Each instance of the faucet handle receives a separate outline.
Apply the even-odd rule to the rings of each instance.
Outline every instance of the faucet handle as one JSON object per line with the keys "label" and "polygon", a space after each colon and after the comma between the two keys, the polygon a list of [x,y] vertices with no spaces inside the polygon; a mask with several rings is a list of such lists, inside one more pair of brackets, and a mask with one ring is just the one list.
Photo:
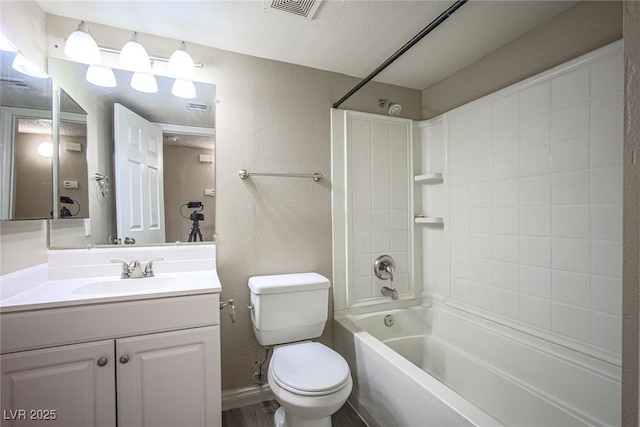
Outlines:
{"label": "faucet handle", "polygon": [[157,258],[150,260],[146,265],[144,269],[144,274],[143,272],[144,277],[154,277],[153,264],[155,262],[164,260],[164,258]]}
{"label": "faucet handle", "polygon": [[128,278],[130,277],[131,271],[128,263],[122,260],[118,260],[114,259],[110,261],[113,263],[120,263],[122,266],[121,278],[123,279]]}

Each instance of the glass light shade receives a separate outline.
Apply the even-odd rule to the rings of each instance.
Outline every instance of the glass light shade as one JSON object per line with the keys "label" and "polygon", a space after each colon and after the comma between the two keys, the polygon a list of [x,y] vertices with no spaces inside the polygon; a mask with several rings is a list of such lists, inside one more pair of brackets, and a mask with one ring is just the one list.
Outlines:
{"label": "glass light shade", "polygon": [[145,93],[157,93],[158,89],[157,83],[154,75],[147,73],[139,72],[135,72],[132,77],[130,85],[136,90]]}
{"label": "glass light shade", "polygon": [[47,158],[51,158],[53,155],[53,143],[49,141],[45,141],[45,142],[40,143],[37,148],[37,151],[40,156]]}
{"label": "glass light shade", "polygon": [[196,97],[196,90],[194,85],[192,81],[188,80],[180,79],[176,79],[172,86],[172,94],[178,97],[186,99],[192,99]]}
{"label": "glass light shade", "polygon": [[151,67],[149,55],[143,45],[140,43],[138,33],[136,32],[132,35],[132,39],[125,44],[120,52],[119,59],[121,65],[127,69],[133,71],[147,72],[151,71]]}
{"label": "glass light shade", "polygon": [[99,65],[90,65],[87,70],[85,78],[88,82],[98,86],[105,87],[113,87],[117,86],[116,78],[113,71],[110,67]]}
{"label": "glass light shade", "polygon": [[40,69],[37,65],[27,58],[22,55],[21,53],[17,53],[13,61],[12,66],[13,69],[23,74],[28,75],[32,77],[39,78],[47,78],[48,76],[45,72]]}
{"label": "glass light shade", "polygon": [[87,64],[99,64],[101,61],[101,55],[97,44],[88,32],[87,24],[82,21],[76,30],[66,39],[64,50],[65,54],[70,58],[75,61]]}
{"label": "glass light shade", "polygon": [[0,35],[0,50],[10,52],[17,52],[17,50],[9,40],[1,34]]}
{"label": "glass light shade", "polygon": [[178,79],[193,80],[195,77],[195,69],[193,60],[186,50],[186,45],[183,41],[181,45],[170,57],[168,67],[169,74]]}

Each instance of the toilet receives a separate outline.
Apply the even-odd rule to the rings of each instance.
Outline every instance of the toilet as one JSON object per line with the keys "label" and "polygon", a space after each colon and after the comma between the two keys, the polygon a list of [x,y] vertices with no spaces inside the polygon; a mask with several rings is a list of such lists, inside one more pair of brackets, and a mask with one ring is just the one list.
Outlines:
{"label": "toilet", "polygon": [[328,317],[329,279],[317,273],[301,273],[251,277],[248,283],[251,293],[251,317],[255,336],[261,345],[274,347],[268,370],[268,383],[276,399],[281,406],[274,415],[275,427],[331,427],[331,416],[345,403],[351,392],[353,384],[348,365],[344,358],[332,349],[311,339],[319,337],[324,329]]}

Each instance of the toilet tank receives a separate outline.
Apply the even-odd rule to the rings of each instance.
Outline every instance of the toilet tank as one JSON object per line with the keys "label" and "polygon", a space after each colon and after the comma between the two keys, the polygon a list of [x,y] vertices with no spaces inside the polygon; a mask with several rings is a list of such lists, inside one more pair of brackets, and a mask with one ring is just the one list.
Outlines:
{"label": "toilet tank", "polygon": [[296,274],[288,274],[250,277],[248,283],[251,293],[251,316],[254,332],[259,343],[263,345],[273,345],[315,338],[321,335],[326,323],[328,315],[328,301],[330,282],[326,277],[316,273],[300,273]]}

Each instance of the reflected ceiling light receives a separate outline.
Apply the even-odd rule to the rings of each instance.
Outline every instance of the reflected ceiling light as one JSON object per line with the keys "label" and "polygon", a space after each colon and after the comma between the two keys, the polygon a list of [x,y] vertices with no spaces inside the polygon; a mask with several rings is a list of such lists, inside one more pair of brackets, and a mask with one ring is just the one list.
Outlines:
{"label": "reflected ceiling light", "polygon": [[127,69],[133,71],[147,72],[151,71],[151,65],[149,56],[146,50],[139,40],[139,36],[137,32],[134,32],[131,40],[126,43],[120,52],[119,59],[121,65]]}
{"label": "reflected ceiling light", "polygon": [[37,148],[37,151],[40,156],[47,158],[51,158],[53,155],[53,143],[49,141],[45,141],[45,142],[40,143]]}
{"label": "reflected ceiling light", "polygon": [[187,51],[185,42],[183,41],[180,46],[171,56],[169,60],[168,69],[169,73],[174,77],[178,79],[193,80],[195,77],[195,68],[193,60],[189,53]]}
{"label": "reflected ceiling light", "polygon": [[98,86],[105,87],[115,87],[117,83],[113,70],[109,67],[101,65],[90,65],[87,70],[85,78],[88,82]]}
{"label": "reflected ceiling light", "polygon": [[48,76],[43,70],[34,63],[20,53],[17,53],[13,61],[12,66],[13,69],[21,73],[32,77],[39,78],[47,78]]}
{"label": "reflected ceiling light", "polygon": [[70,34],[65,43],[64,51],[67,56],[75,61],[87,64],[99,64],[101,61],[101,55],[97,44],[89,33],[88,28],[85,22],[81,21],[77,30]]}
{"label": "reflected ceiling light", "polygon": [[158,88],[155,76],[149,73],[135,72],[132,77],[130,84],[132,88],[141,92],[146,93],[154,93],[158,92]]}
{"label": "reflected ceiling light", "polygon": [[17,50],[9,40],[1,34],[0,35],[0,50],[10,52],[17,52]]}
{"label": "reflected ceiling light", "polygon": [[178,97],[186,99],[192,99],[196,97],[196,91],[194,83],[192,81],[183,79],[176,79],[172,86],[172,94]]}

